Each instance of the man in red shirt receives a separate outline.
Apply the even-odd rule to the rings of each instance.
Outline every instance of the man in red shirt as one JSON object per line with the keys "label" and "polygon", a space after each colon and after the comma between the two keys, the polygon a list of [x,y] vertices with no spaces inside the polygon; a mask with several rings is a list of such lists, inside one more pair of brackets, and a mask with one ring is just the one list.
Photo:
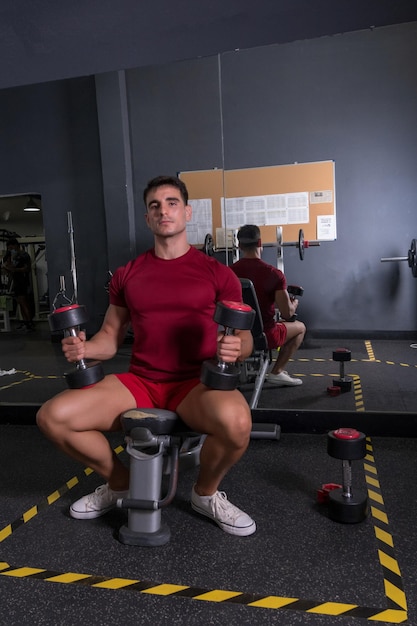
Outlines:
{"label": "man in red shirt", "polygon": [[187,242],[186,225],[192,214],[185,185],[177,177],[158,177],[148,183],[144,193],[146,223],[154,235],[154,247],[115,271],[109,286],[110,302],[101,329],[88,341],[84,333],[62,339],[63,352],[70,363],[84,359],[110,359],[115,355],[130,324],[133,330],[134,341],[129,372],[108,376],[91,387],[80,389],[68,389],[49,400],[38,410],[37,421],[40,428],[63,452],[93,469],[106,480],[106,484],[71,505],[69,514],[76,519],[89,519],[101,516],[116,506],[117,500],[127,496],[129,471],[115,454],[103,433],[120,430],[120,414],[134,407],[156,407],[176,411],[190,429],[207,435],[201,450],[199,473],[191,495],[192,508],[216,522],[226,532],[243,537],[256,531],[256,524],[248,515],[228,501],[225,493],[217,490],[221,481],[233,465],[242,457],[249,443],[252,424],[250,408],[239,390],[213,390],[200,382],[201,362],[214,356],[227,363],[243,360],[251,354],[253,346],[251,331],[238,329],[231,336],[220,332],[213,319],[216,303],[221,300],[242,301],[241,285],[231,269],[193,247]]}
{"label": "man in red shirt", "polygon": [[[306,328],[303,322],[296,320],[292,322],[285,321],[295,314],[298,304],[298,299],[289,297],[285,275],[279,270],[261,259],[262,249],[261,235],[259,227],[255,225],[244,225],[239,230],[238,235],[239,247],[243,255],[241,259],[233,264],[231,268],[239,278],[246,278],[252,281],[256,292],[263,320],[264,329],[270,349],[279,349],[278,357],[266,379],[270,383],[279,386],[294,386],[302,384],[302,379],[291,377],[284,368],[290,359],[302,343],[306,332]],[[276,319],[276,309],[279,309],[280,317],[278,323]]]}

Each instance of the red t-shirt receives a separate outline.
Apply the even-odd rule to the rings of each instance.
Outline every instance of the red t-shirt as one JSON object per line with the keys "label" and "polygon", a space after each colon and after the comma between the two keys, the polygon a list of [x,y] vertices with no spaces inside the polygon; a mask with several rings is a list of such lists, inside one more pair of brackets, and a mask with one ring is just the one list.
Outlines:
{"label": "red t-shirt", "polygon": [[213,319],[216,303],[222,300],[242,301],[241,284],[231,269],[193,247],[184,255],[175,259],[167,260],[156,257],[154,250],[149,250],[115,271],[109,290],[111,304],[129,309],[134,340],[129,370],[139,376],[158,382],[183,380],[199,376],[203,360],[212,358],[216,355],[217,325]]}
{"label": "red t-shirt", "polygon": [[246,278],[252,281],[256,292],[263,321],[265,332],[275,327],[275,292],[281,290],[285,290],[287,286],[285,275],[278,269],[258,258],[242,258],[231,266],[231,268],[239,278]]}

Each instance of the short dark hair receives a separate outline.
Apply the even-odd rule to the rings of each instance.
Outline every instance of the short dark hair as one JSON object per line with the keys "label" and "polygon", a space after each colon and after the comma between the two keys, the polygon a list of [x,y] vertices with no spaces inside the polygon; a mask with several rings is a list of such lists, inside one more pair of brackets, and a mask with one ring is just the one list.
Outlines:
{"label": "short dark hair", "polygon": [[16,246],[14,245],[20,245],[17,239],[15,238],[11,238],[7,240],[7,248],[10,245]]}
{"label": "short dark hair", "polygon": [[239,246],[243,249],[249,249],[257,247],[258,243],[261,238],[260,228],[256,225],[243,225],[239,230],[237,236],[239,242]]}
{"label": "short dark hair", "polygon": [[188,191],[184,182],[177,177],[173,176],[162,175],[157,177],[156,177],[149,181],[143,193],[143,199],[146,207],[147,205],[147,197],[150,191],[162,186],[168,185],[174,187],[178,189],[185,204],[188,205]]}

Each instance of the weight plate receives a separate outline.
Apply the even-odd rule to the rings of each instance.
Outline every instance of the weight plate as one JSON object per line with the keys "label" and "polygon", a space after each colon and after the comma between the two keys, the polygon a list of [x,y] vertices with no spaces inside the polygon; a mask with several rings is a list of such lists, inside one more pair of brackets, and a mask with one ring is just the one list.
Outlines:
{"label": "weight plate", "polygon": [[282,245],[283,241],[282,228],[283,227],[279,226],[277,228],[277,257],[278,261],[283,258],[282,257]]}
{"label": "weight plate", "polygon": [[214,245],[213,238],[211,234],[207,234],[204,241],[203,252],[209,256],[213,256],[214,254]]}
{"label": "weight plate", "polygon": [[411,267],[413,277],[417,277],[417,240],[413,239],[411,242],[410,250],[408,252],[408,262],[410,269]]}
{"label": "weight plate", "polygon": [[304,242],[304,234],[303,229],[300,229],[299,231],[298,246],[299,252],[299,256],[300,260],[303,260],[304,258],[304,247],[305,249]]}

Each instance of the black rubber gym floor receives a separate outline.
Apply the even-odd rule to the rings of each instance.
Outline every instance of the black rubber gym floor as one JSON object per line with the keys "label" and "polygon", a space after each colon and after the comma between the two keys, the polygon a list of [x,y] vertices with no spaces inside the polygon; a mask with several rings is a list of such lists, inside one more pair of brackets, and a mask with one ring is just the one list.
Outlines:
{"label": "black rubber gym floor", "polygon": [[[176,498],[162,514],[171,531],[171,542],[159,548],[130,547],[119,543],[116,530],[126,521],[124,512],[116,510],[97,520],[79,521],[68,517],[68,504],[101,483],[98,476],[62,455],[40,434],[33,420],[36,406],[65,386],[62,373],[66,367],[58,345],[41,332],[22,337],[14,333],[1,335],[0,422],[1,481],[0,486],[0,624],[11,625],[111,625],[115,624],[248,625],[254,624],[352,626],[366,622],[417,624],[416,544],[417,540],[416,438],[414,433],[416,414],[415,385],[417,354],[410,341],[344,341],[316,340],[304,348],[288,366],[290,373],[304,379],[301,387],[273,389],[266,382],[255,417],[283,424],[281,440],[252,440],[245,456],[221,484],[231,500],[255,518],[258,532],[249,538],[236,538],[223,533],[216,525],[192,512],[188,500],[197,469],[181,472]],[[367,457],[352,463],[352,491],[369,495],[370,513],[366,520],[357,524],[340,524],[329,519],[327,505],[317,502],[317,492],[324,483],[342,483],[342,462],[328,456],[325,415],[332,427],[362,425],[367,438]],[[359,379],[360,388],[333,398],[326,391],[338,369],[332,361],[332,350],[348,346],[353,358],[345,367],[345,374]],[[410,426],[405,436],[380,436],[380,429],[395,433],[391,410]],[[129,346],[124,346],[105,371],[123,371],[128,360]],[[110,442],[126,461],[122,436],[111,435]]]}

